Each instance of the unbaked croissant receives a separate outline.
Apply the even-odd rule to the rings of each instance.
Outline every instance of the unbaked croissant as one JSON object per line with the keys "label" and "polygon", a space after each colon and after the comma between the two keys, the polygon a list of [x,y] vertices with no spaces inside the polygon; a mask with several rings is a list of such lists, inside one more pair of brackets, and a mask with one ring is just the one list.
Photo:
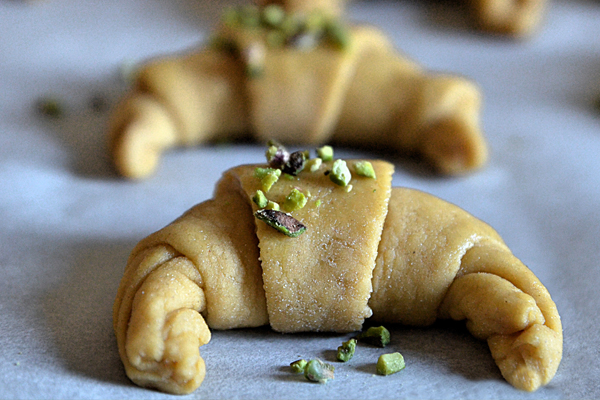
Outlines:
{"label": "unbaked croissant", "polygon": [[217,32],[214,44],[183,55],[157,59],[142,67],[132,88],[116,108],[109,128],[109,146],[114,164],[121,175],[131,178],[144,178],[154,172],[163,152],[176,146],[190,146],[217,140],[234,140],[249,135],[262,142],[273,139],[290,144],[321,144],[332,141],[340,144],[368,148],[384,148],[395,153],[420,155],[442,174],[461,174],[481,167],[487,161],[487,146],[480,128],[481,95],[475,83],[461,77],[427,72],[398,52],[380,31],[368,26],[348,26],[329,15],[315,11],[302,19],[297,12],[285,15],[283,21],[298,21],[300,27],[290,28],[282,21],[278,27],[255,26],[257,14],[266,9],[246,9],[222,24]]}
{"label": "unbaked croissant", "polygon": [[[463,0],[455,2],[459,8],[461,6],[466,9],[471,23],[474,27],[484,31],[518,37],[523,37],[529,35],[538,27],[543,16],[547,0],[542,0]],[[259,4],[265,5],[270,3],[281,4],[296,11],[305,12],[316,8],[328,10],[337,15],[341,14],[349,0],[257,0]]]}
{"label": "unbaked croissant", "polygon": [[[213,198],[194,207],[168,226],[142,240],[131,253],[114,303],[114,326],[120,354],[128,377],[137,384],[179,394],[195,391],[205,377],[205,366],[197,348],[209,342],[211,329],[226,329],[269,325],[279,332],[322,331],[347,332],[360,330],[365,319],[419,326],[431,325],[437,318],[466,319],[469,331],[477,338],[487,340],[493,357],[506,380],[519,389],[532,391],[551,381],[562,357],[562,330],[560,316],[547,290],[527,267],[515,257],[491,227],[457,207],[423,192],[402,188],[391,188],[392,164],[372,160],[373,177],[356,175],[357,161],[347,161],[346,187],[334,183],[335,165],[330,161],[306,167],[290,180],[283,177],[267,188],[259,172],[267,165],[245,165],[226,171],[218,184]],[[281,208],[306,230],[297,237],[289,237],[256,217],[259,207],[251,199],[260,191]],[[294,189],[306,195],[301,207],[286,200]]]}

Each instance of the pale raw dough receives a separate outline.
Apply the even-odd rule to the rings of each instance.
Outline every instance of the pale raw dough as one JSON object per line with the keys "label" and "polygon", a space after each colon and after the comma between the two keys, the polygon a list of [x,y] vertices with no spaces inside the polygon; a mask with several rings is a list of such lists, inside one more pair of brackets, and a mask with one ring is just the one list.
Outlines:
{"label": "pale raw dough", "polygon": [[331,162],[324,163],[317,171],[304,170],[291,180],[281,178],[266,194],[270,200],[284,204],[283,198],[294,187],[310,196],[305,207],[291,214],[307,225],[307,232],[296,238],[288,237],[253,217],[256,206],[250,199],[260,184],[254,172],[257,165],[240,166],[227,171],[219,182],[213,199],[197,205],[171,224],[141,241],[130,255],[114,306],[114,326],[120,353],[128,376],[138,385],[153,387],[172,393],[190,393],[201,384],[206,370],[197,348],[210,340],[209,328],[222,329],[270,325],[281,332],[359,330],[365,318],[372,314],[373,320],[422,326],[429,325],[439,318],[465,319],[473,335],[488,342],[492,355],[506,380],[517,388],[532,391],[550,382],[562,358],[562,329],[559,314],[547,290],[529,269],[515,257],[493,229],[459,208],[432,196],[412,189],[390,188],[393,166],[383,161],[372,161],[377,179],[353,176],[350,182],[352,190],[334,184],[325,174],[331,167]]}
{"label": "pale raw dough", "polygon": [[[397,51],[382,32],[370,26],[348,26],[348,44],[343,50],[322,42],[309,50],[290,46],[274,47],[268,44],[266,29],[231,27],[223,23],[216,34],[221,43],[229,43],[223,48],[208,46],[183,55],[156,59],[141,67],[132,89],[116,108],[109,129],[109,146],[116,169],[123,176],[136,179],[146,177],[154,172],[164,151],[177,146],[190,146],[216,140],[233,140],[250,136],[259,141],[277,140],[285,144],[322,144],[330,141],[363,148],[384,148],[393,153],[420,156],[440,173],[452,175],[468,173],[483,166],[488,159],[487,145],[480,127],[481,94],[477,85],[465,78],[426,71]],[[256,63],[260,69],[260,75],[250,78],[245,71]]]}

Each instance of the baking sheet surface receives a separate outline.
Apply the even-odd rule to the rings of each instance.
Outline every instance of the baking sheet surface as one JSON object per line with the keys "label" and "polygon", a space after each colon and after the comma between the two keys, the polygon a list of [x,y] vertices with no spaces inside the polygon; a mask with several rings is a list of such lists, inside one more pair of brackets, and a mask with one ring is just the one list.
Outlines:
{"label": "baking sheet surface", "polygon": [[[157,173],[148,180],[130,183],[115,176],[106,157],[105,136],[108,113],[125,90],[121,70],[125,65],[191,48],[207,38],[225,2],[183,0],[23,1],[0,1],[0,221],[0,397],[13,399],[76,398],[164,398],[170,395],[136,387],[126,378],[118,355],[112,327],[111,305],[129,252],[140,239],[170,222],[194,204],[210,198],[219,174],[235,164],[263,161],[264,148],[258,144],[221,145],[172,151],[166,154]],[[289,372],[286,365],[300,357],[328,358],[348,335],[315,334],[281,335],[266,328],[213,333],[213,340],[200,350],[209,368],[205,382],[190,398],[354,398],[599,399],[600,320],[598,316],[600,276],[600,110],[593,107],[600,94],[600,4],[596,1],[552,1],[543,27],[529,40],[515,41],[473,33],[457,26],[440,5],[405,0],[364,2],[351,6],[352,18],[381,26],[406,54],[431,70],[457,73],[477,81],[485,95],[482,121],[491,149],[490,163],[482,171],[460,178],[436,178],[398,158],[393,184],[425,190],[460,206],[492,225],[548,288],[560,311],[564,328],[564,359],[551,384],[531,394],[516,390],[503,380],[484,343],[474,340],[460,324],[440,324],[426,330],[392,326],[392,350],[402,352],[408,365],[403,372],[387,377],[375,376],[374,363],[381,349],[363,347],[350,364],[338,365],[335,379],[326,385],[311,384]],[[52,94],[64,104],[64,115],[55,121],[35,114],[35,100]],[[93,111],[88,102],[96,95],[106,100],[107,109]],[[343,157],[373,157],[370,153],[340,148]]]}

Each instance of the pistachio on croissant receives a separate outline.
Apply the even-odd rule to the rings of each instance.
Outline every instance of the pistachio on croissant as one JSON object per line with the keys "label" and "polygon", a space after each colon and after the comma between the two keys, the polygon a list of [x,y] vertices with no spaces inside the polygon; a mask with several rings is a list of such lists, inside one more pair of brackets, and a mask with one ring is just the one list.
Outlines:
{"label": "pistachio on croissant", "polygon": [[[562,357],[562,330],[559,314],[546,288],[511,252],[493,228],[455,206],[420,191],[391,187],[392,164],[381,161],[362,162],[337,160],[311,163],[295,170],[293,179],[278,178],[282,170],[261,165],[245,165],[226,171],[215,189],[214,198],[195,206],[171,224],[142,240],[131,253],[114,304],[114,327],[121,357],[127,374],[134,383],[178,394],[189,393],[201,385],[206,368],[197,348],[210,340],[210,330],[268,325],[280,332],[320,331],[348,332],[360,330],[365,319],[427,327],[440,317],[467,321],[467,329],[476,337],[487,341],[493,357],[506,380],[518,389],[533,391],[552,380]],[[292,238],[272,227],[299,226],[306,228]],[[274,217],[270,226],[262,219],[265,215]]]}
{"label": "pistachio on croissant", "polygon": [[[331,141],[351,146],[384,148],[399,154],[419,155],[442,174],[462,174],[481,167],[487,161],[487,146],[480,128],[479,116],[481,101],[479,87],[462,77],[430,73],[395,50],[388,38],[376,28],[358,25],[351,26],[329,14],[316,11],[306,13],[276,14],[265,8],[239,10],[226,14],[212,44],[184,55],[156,59],[142,67],[132,88],[117,107],[109,128],[109,148],[117,171],[127,178],[144,178],[154,172],[164,151],[173,147],[198,145],[212,140],[233,140],[250,135],[261,142],[272,139],[291,144],[322,144]],[[315,7],[323,2],[309,2]]]}

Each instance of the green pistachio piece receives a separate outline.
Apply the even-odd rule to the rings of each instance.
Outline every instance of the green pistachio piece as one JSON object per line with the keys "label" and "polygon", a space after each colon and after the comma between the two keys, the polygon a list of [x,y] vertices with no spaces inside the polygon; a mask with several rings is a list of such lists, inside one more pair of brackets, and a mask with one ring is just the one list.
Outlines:
{"label": "green pistachio piece", "polygon": [[308,380],[320,383],[325,383],[329,380],[334,378],[334,367],[330,364],[324,362],[319,359],[311,359],[307,364],[304,372],[305,376]]}
{"label": "green pistachio piece", "polygon": [[279,5],[275,4],[270,4],[262,9],[262,21],[267,25],[273,27],[277,27],[281,25],[284,20],[286,16],[285,10]]}
{"label": "green pistachio piece", "polygon": [[281,48],[285,45],[286,41],[286,36],[282,31],[276,30],[272,30],[266,33],[266,41],[267,45],[271,48]]}
{"label": "green pistachio piece", "polygon": [[316,199],[315,206],[316,208],[320,207],[322,204],[322,200],[318,199],[317,201]]}
{"label": "green pistachio piece", "polygon": [[232,28],[237,27],[240,23],[240,13],[237,7],[227,7],[224,11],[221,16],[221,22],[225,25]]}
{"label": "green pistachio piece", "polygon": [[322,159],[317,157],[317,158],[310,159],[306,162],[305,167],[306,168],[307,168],[311,171],[309,172],[314,172],[318,171],[322,164]]}
{"label": "green pistachio piece", "polygon": [[261,18],[261,14],[259,8],[253,5],[247,5],[240,8],[239,14],[239,19],[241,23],[244,27],[248,27],[252,28],[257,27],[260,25]]}
{"label": "green pistachio piece", "polygon": [[329,19],[325,27],[326,36],[330,43],[336,48],[340,50],[344,50],[349,46],[350,42],[350,35],[348,30],[346,26],[338,20],[334,19]]}
{"label": "green pistachio piece", "polygon": [[333,160],[333,156],[334,154],[333,149],[330,145],[326,145],[316,149],[317,155],[320,158],[325,162]]}
{"label": "green pistachio piece", "polygon": [[357,339],[382,348],[389,344],[390,340],[390,333],[383,325],[378,327],[371,327],[357,336]]}
{"label": "green pistachio piece", "polygon": [[384,354],[379,357],[377,363],[377,373],[384,375],[389,375],[400,371],[405,368],[405,362],[403,357],[400,353],[396,352],[394,353]]}
{"label": "green pistachio piece", "polygon": [[357,343],[356,339],[352,338],[347,341],[342,343],[342,345],[337,348],[337,358],[339,361],[346,362],[350,360],[353,356],[355,352],[356,344]]}
{"label": "green pistachio piece", "polygon": [[275,210],[279,211],[280,209],[280,207],[278,203],[274,202],[269,200],[264,208],[268,209],[269,210]]}
{"label": "green pistachio piece", "polygon": [[308,362],[302,358],[291,363],[290,366],[293,372],[296,373],[304,373],[305,369],[306,366]]}
{"label": "green pistachio piece", "polygon": [[257,190],[253,197],[252,198],[253,202],[260,208],[264,208],[268,205],[268,200],[265,195],[261,190]]}
{"label": "green pistachio piece", "polygon": [[263,168],[257,167],[255,170],[254,175],[261,180],[262,188],[263,192],[268,192],[274,183],[276,183],[281,175],[281,170],[273,168]]}
{"label": "green pistachio piece", "polygon": [[374,169],[372,165],[369,161],[357,161],[354,165],[354,170],[357,175],[369,178],[371,178],[375,179],[376,175]]}
{"label": "green pistachio piece", "polygon": [[347,186],[351,179],[351,174],[349,170],[345,161],[338,158],[333,164],[331,171],[329,175],[330,180],[336,184],[342,186]]}
{"label": "green pistachio piece", "polygon": [[255,217],[260,220],[279,231],[290,237],[297,237],[306,231],[306,226],[291,216],[290,214],[275,210],[262,209],[255,212]]}
{"label": "green pistachio piece", "polygon": [[299,190],[294,188],[288,195],[285,200],[283,205],[284,209],[291,212],[302,208],[306,205],[307,199],[305,195]]}
{"label": "green pistachio piece", "polygon": [[314,11],[309,14],[306,18],[304,22],[305,27],[306,31],[316,35],[321,35],[325,30],[327,22],[327,19],[324,13],[318,11]]}
{"label": "green pistachio piece", "polygon": [[278,28],[285,34],[287,40],[294,36],[300,31],[301,27],[300,22],[296,16],[292,14],[287,14],[286,16]]}
{"label": "green pistachio piece", "polygon": [[63,108],[60,102],[54,98],[50,97],[39,98],[36,103],[36,107],[39,113],[45,116],[53,118],[58,118],[62,116],[63,112]]}

